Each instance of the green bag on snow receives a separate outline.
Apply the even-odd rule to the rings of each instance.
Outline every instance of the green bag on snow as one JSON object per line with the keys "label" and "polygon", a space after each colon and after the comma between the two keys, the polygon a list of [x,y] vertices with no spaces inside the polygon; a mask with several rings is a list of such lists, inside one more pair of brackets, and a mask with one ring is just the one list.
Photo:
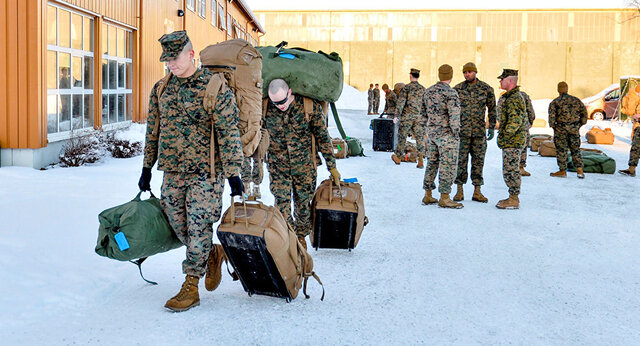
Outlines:
{"label": "green bag on snow", "polygon": [[268,85],[274,79],[280,78],[285,80],[294,93],[321,101],[336,102],[340,97],[343,87],[344,78],[342,61],[338,54],[334,52],[327,54],[321,51],[316,53],[302,48],[294,48],[288,49],[271,46],[256,47],[263,57],[262,65],[263,91],[264,97],[268,96]]}
{"label": "green bag on snow", "polygon": [[[141,191],[133,200],[124,204],[104,210],[98,216],[100,224],[98,237],[95,251],[98,255],[122,261],[129,261],[144,258],[183,246],[176,236],[163,212],[160,200],[153,195],[147,200],[140,200]],[[121,239],[124,235],[129,248],[121,250],[122,240],[120,240],[120,246],[116,241],[116,237]],[[119,232],[123,234],[116,236]]]}
{"label": "green bag on snow", "polygon": [[364,150],[360,140],[356,138],[350,137],[346,137],[345,140],[347,144],[348,148],[348,156],[364,156]]}
{"label": "green bag on snow", "polygon": [[[581,149],[581,153],[583,162],[583,171],[586,173],[614,174],[616,170],[616,163],[614,159],[608,156],[602,152],[598,150],[597,151],[591,150],[585,150]],[[567,165],[567,169],[572,172],[576,172],[576,168],[572,161],[571,155],[569,154],[569,159]]]}

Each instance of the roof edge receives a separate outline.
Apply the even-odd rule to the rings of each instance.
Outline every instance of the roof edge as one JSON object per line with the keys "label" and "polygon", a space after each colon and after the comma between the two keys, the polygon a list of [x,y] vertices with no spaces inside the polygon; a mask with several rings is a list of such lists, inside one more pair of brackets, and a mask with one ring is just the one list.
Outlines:
{"label": "roof edge", "polygon": [[266,32],[259,21],[250,8],[244,0],[234,0],[245,13],[250,17],[252,21],[260,32],[264,34],[266,34]]}

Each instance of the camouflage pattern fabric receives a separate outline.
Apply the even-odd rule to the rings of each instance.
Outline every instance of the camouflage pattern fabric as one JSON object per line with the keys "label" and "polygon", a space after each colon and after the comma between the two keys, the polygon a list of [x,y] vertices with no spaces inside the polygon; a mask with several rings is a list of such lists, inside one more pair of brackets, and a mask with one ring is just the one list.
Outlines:
{"label": "camouflage pattern fabric", "polygon": [[502,149],[509,148],[516,148],[521,150],[525,146],[526,134],[529,126],[524,98],[520,93],[518,86],[503,95],[504,99],[498,108],[497,112],[499,117],[499,131],[497,141],[498,147]]}
{"label": "camouflage pattern fabric", "polygon": [[380,91],[378,88],[374,88],[373,91],[373,111],[376,115],[378,113],[380,101]]}
{"label": "camouflage pattern fabric", "polygon": [[368,113],[373,113],[373,107],[374,101],[373,88],[369,88],[371,89],[368,89]]}
{"label": "camouflage pattern fabric", "polygon": [[418,152],[424,154],[425,152],[425,140],[424,142],[425,134],[424,117],[420,115],[406,115],[401,118],[398,131],[398,140],[394,154],[399,157],[404,156],[406,140],[409,135],[415,139]]}
{"label": "camouflage pattern fabric", "polygon": [[465,81],[458,84],[453,88],[458,92],[461,108],[461,128],[460,133],[461,137],[486,137],[486,132],[485,113],[488,118],[489,128],[495,128],[496,120],[496,102],[493,88],[483,81],[477,79],[472,83]]}
{"label": "camouflage pattern fabric", "polygon": [[576,168],[583,167],[583,162],[580,147],[581,142],[579,133],[570,132],[559,128],[558,130],[554,130],[554,135],[553,139],[556,150],[557,163],[560,170],[567,170],[568,151],[571,152],[573,162]]}
{"label": "camouflage pattern fabric", "polygon": [[471,157],[471,181],[474,186],[481,186],[484,184],[483,175],[483,169],[487,147],[487,141],[485,136],[477,137],[465,136],[461,136],[459,144],[457,170],[457,175],[455,180],[455,184],[466,184],[468,176],[468,168],[469,154]]}
{"label": "camouflage pattern fabric", "polygon": [[436,176],[439,172],[439,177],[438,192],[446,194],[450,194],[452,185],[456,176],[459,141],[458,138],[452,136],[448,137],[442,137],[436,138],[429,136],[428,141],[427,157],[428,159],[423,184],[423,189],[428,190],[433,190],[436,188],[435,183]]}
{"label": "camouflage pattern fabric", "polygon": [[262,159],[257,159],[253,157],[245,157],[243,163],[241,172],[241,176],[243,183],[248,184],[252,182],[256,185],[260,185],[263,179],[263,163]]}
{"label": "camouflage pattern fabric", "polygon": [[422,106],[424,94],[426,90],[423,86],[416,81],[413,81],[403,87],[399,94],[398,99],[396,106],[396,114],[400,119],[404,116],[409,115],[418,115],[423,114]]}
{"label": "camouflage pattern fabric", "polygon": [[628,165],[631,166],[637,166],[640,159],[640,126],[634,129],[634,134],[630,151],[630,156]]}
{"label": "camouflage pattern fabric", "polygon": [[[163,94],[158,98],[156,92],[159,82],[152,88],[147,121],[143,166],[150,168],[158,161],[158,169],[167,172],[196,173],[210,175],[210,145],[212,122],[214,126],[216,140],[215,147],[215,176],[221,174],[225,177],[239,176],[243,160],[242,145],[238,128],[238,110],[234,94],[225,82],[217,97],[217,102],[213,114],[208,114],[203,105],[206,86],[213,75],[207,70],[198,69],[192,76],[185,78],[171,77]],[[160,129],[159,138],[154,138],[153,130],[157,121],[160,121]]]}
{"label": "camouflage pattern fabric", "polygon": [[[317,148],[322,154],[329,170],[336,167],[332,144],[327,128],[326,120],[322,112],[322,108],[319,102],[313,101],[313,111],[309,120],[305,119],[302,96],[293,94],[294,100],[285,112],[280,111],[270,102],[267,107],[264,126],[270,134],[269,158],[268,167],[271,181],[270,188],[275,198],[275,205],[282,213],[298,235],[304,236],[311,232],[310,205],[316,186],[317,172],[315,168],[311,151],[312,133],[315,137],[317,142]],[[291,207],[291,199],[293,195],[294,211],[292,216]]]}
{"label": "camouflage pattern fabric", "polygon": [[178,238],[186,247],[186,258],[182,264],[183,274],[201,277],[205,276],[206,264],[212,245],[213,233],[212,224],[220,219],[222,204],[222,195],[224,188],[224,181],[221,175],[217,176],[213,184],[205,175],[194,173],[165,172],[162,187],[162,204],[169,222]]}
{"label": "camouflage pattern fabric", "polygon": [[185,46],[190,40],[185,30],[181,31],[177,31],[164,35],[158,40],[161,44],[163,52],[159,59],[162,63],[174,59],[181,53]]}
{"label": "camouflage pattern fabric", "polygon": [[535,113],[530,96],[524,91],[520,91],[520,93],[523,97],[525,104],[527,113],[528,125],[527,130],[525,134],[525,146],[522,151],[521,155],[520,166],[522,167],[526,167],[527,155],[528,148],[530,145],[530,135],[529,130],[532,126],[535,119]]}
{"label": "camouflage pattern fabric", "polygon": [[386,97],[385,108],[383,112],[390,115],[394,115],[396,111],[396,106],[398,98],[398,97],[395,92],[391,91]]}
{"label": "camouflage pattern fabric", "polygon": [[504,148],[502,153],[503,163],[503,177],[506,184],[510,195],[520,195],[521,178],[519,168],[519,164],[521,152],[522,148]]}
{"label": "camouflage pattern fabric", "polygon": [[551,102],[548,109],[548,114],[549,126],[554,129],[554,143],[556,147],[556,152],[557,162],[560,170],[566,170],[568,157],[567,151],[571,151],[573,161],[576,167],[583,167],[580,145],[581,144],[579,131],[580,127],[586,124],[588,116],[586,108],[580,99],[566,93],[561,93],[558,97]]}

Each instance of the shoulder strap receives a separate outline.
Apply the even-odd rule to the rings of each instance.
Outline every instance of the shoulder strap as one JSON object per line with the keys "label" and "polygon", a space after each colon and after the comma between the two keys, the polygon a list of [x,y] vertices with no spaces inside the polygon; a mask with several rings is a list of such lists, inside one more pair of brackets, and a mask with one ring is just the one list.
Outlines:
{"label": "shoulder strap", "polygon": [[[203,105],[205,109],[208,113],[212,113],[215,109],[217,99],[217,95],[218,95],[222,86],[226,81],[221,73],[214,73],[210,79],[206,87],[206,92],[205,96],[203,100]],[[215,130],[214,123],[212,120],[211,125],[210,153],[210,174],[211,180],[215,180]]]}
{"label": "shoulder strap", "polygon": [[[156,96],[158,101],[166,89],[167,86],[169,81],[173,75],[171,71],[170,73],[161,80],[161,83],[156,86]],[[160,123],[160,119],[156,119],[156,121],[152,134],[152,136],[156,141],[159,137]]]}
{"label": "shoulder strap", "polygon": [[[311,115],[313,111],[313,99],[303,96],[303,107],[305,115],[305,121],[310,122],[311,118]],[[318,165],[317,161],[316,140],[315,136],[312,133],[311,153],[314,169],[316,169]]]}
{"label": "shoulder strap", "polygon": [[269,100],[266,96],[262,101],[262,118],[264,119],[266,116],[268,105]]}

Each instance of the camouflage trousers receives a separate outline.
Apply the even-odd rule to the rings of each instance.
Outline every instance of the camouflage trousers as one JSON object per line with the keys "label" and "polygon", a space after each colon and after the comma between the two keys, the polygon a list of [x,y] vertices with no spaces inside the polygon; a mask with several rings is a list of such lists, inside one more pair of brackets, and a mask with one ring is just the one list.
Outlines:
{"label": "camouflage trousers", "polygon": [[639,162],[640,158],[640,126],[634,129],[631,150],[630,148],[629,166],[637,166]]}
{"label": "camouflage trousers", "polygon": [[407,136],[411,133],[415,140],[418,153],[425,153],[425,141],[424,143],[425,133],[424,118],[420,115],[404,115],[400,120],[398,135],[398,140],[395,151],[395,155],[399,157],[404,156],[405,145]]}
{"label": "camouflage trousers", "polygon": [[378,99],[374,99],[373,102],[373,113],[376,113],[377,115],[379,108],[380,100]]}
{"label": "camouflage trousers", "polygon": [[[312,228],[311,215],[311,202],[315,193],[317,176],[316,171],[311,167],[301,174],[292,174],[292,171],[287,164],[270,159],[269,165],[270,181],[270,189],[275,198],[275,205],[283,215],[287,221],[292,227],[298,236],[305,236],[309,234]],[[293,199],[293,214],[291,209],[292,205],[292,197]]]}
{"label": "camouflage trousers", "polygon": [[241,170],[241,175],[242,181],[246,184],[252,182],[256,185],[261,185],[263,178],[263,168],[262,159],[258,159],[251,157],[244,157],[244,159]]}
{"label": "camouflage trousers", "polygon": [[206,262],[212,247],[213,232],[212,224],[219,220],[221,213],[224,182],[220,174],[213,184],[206,174],[165,172],[162,187],[162,204],[169,222],[178,238],[186,247],[186,258],[182,264],[183,274],[201,277],[205,276]]}
{"label": "camouflage trousers", "polygon": [[470,154],[471,158],[471,181],[474,186],[480,186],[484,184],[483,177],[483,169],[487,147],[487,142],[486,137],[482,136],[478,137],[465,137],[460,137],[459,147],[457,176],[454,183],[460,185],[467,183],[468,171],[468,160]]}
{"label": "camouflage trousers", "polygon": [[373,99],[368,99],[368,113],[371,114],[373,113],[374,104]]}
{"label": "camouflage trousers", "polygon": [[442,194],[450,194],[452,185],[456,176],[457,170],[459,143],[459,139],[454,137],[433,138],[436,136],[429,136],[428,143],[427,156],[428,160],[423,183],[423,190],[433,190],[436,188],[435,183],[436,176],[439,172],[439,178],[438,191]]}
{"label": "camouflage trousers", "polygon": [[527,155],[527,150],[530,145],[530,134],[528,130],[526,131],[525,142],[525,146],[522,150],[520,161],[520,167],[526,167]]}
{"label": "camouflage trousers", "polygon": [[508,188],[510,195],[520,195],[521,178],[519,166],[522,148],[504,148],[502,153],[503,163],[503,177],[506,184]]}
{"label": "camouflage trousers", "polygon": [[560,170],[567,170],[568,152],[569,150],[572,156],[572,160],[575,167],[583,167],[582,154],[581,156],[580,147],[581,141],[579,132],[572,132],[556,129],[554,131],[554,135],[553,139],[556,150],[557,163]]}

